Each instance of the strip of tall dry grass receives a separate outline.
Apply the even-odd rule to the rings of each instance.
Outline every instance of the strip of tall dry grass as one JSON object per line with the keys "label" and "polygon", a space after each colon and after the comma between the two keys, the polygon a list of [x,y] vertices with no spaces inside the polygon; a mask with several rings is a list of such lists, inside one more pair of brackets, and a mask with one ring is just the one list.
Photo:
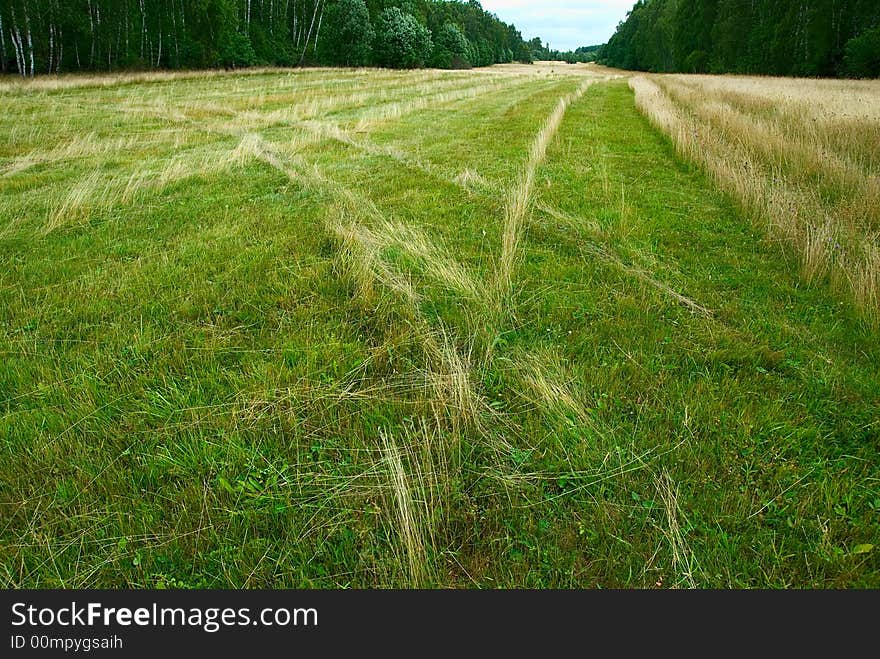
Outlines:
{"label": "strip of tall dry grass", "polygon": [[[818,145],[806,142],[794,147],[787,145],[772,128],[772,124],[738,116],[704,94],[690,95],[681,91],[668,93],[661,85],[676,85],[660,77],[639,76],[630,80],[639,110],[659,129],[671,138],[679,154],[706,170],[722,189],[737,200],[747,215],[793,249],[799,257],[801,275],[809,284],[827,281],[853,303],[868,324],[875,327],[880,323],[880,265],[875,210],[868,208],[876,192],[870,174],[861,178],[845,173],[850,192],[842,191],[840,201],[824,197],[816,184],[790,171],[807,161],[819,162]],[[840,172],[829,173],[835,166],[820,165],[815,169],[829,187],[842,184],[834,179]],[[751,130],[762,131],[767,140],[758,145]],[[770,157],[766,151],[773,144],[778,146]],[[797,148],[801,151],[798,158],[791,157]]]}
{"label": "strip of tall dry grass", "polygon": [[[188,80],[203,81],[220,77],[237,78],[252,76],[275,75],[286,72],[292,75],[307,76],[317,76],[338,70],[322,68],[299,69],[268,67],[259,67],[232,71],[218,70],[157,71],[147,72],[95,74],[68,74],[30,78],[9,77],[0,83],[0,91],[5,92],[53,91],[95,87],[104,88],[143,83],[152,83]],[[372,71],[368,69],[352,69],[361,72],[365,75],[371,75]]]}
{"label": "strip of tall dry grass", "polygon": [[[833,117],[818,115],[813,107],[802,102],[780,99],[773,89],[772,78],[764,100],[779,102],[770,113],[742,109],[744,94],[737,91],[737,85],[731,82],[731,88],[714,94],[701,83],[678,77],[656,79],[661,88],[678,104],[687,108],[699,119],[720,132],[726,141],[740,143],[775,175],[792,184],[812,189],[851,234],[860,235],[880,228],[880,161],[874,166],[867,156],[880,157],[871,150],[867,154],[861,150],[865,143],[876,142],[876,148],[880,150],[880,116],[860,115],[860,125],[854,125],[855,117],[847,120],[851,133],[849,143],[833,145],[828,130]],[[826,96],[830,93],[820,87],[815,96]],[[875,103],[880,107],[880,85]]]}
{"label": "strip of tall dry grass", "polygon": [[880,165],[880,85],[875,81],[798,79],[784,78],[737,76],[667,76],[662,79],[688,86],[704,95],[724,102],[751,116],[756,116],[773,123],[776,131],[784,134],[792,144],[810,143],[819,144],[827,152],[842,156],[876,172]]}

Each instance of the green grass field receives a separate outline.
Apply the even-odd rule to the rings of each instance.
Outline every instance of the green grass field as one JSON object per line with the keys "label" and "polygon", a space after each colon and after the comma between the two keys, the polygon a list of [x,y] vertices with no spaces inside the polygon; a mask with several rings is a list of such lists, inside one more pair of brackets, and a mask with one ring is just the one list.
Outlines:
{"label": "green grass field", "polygon": [[595,66],[503,66],[475,72],[316,70],[0,83],[0,585],[7,587],[269,588],[292,587],[880,587],[880,345],[876,331],[826,287],[804,285],[795,256],[755,228],[706,176],[677,158],[673,146],[638,113],[627,81]]}

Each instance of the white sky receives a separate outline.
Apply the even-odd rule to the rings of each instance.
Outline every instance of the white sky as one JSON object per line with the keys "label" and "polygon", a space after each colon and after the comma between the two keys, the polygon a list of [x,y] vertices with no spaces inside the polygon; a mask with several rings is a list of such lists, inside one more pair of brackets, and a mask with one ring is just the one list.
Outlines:
{"label": "white sky", "polygon": [[502,21],[516,25],[527,41],[539,35],[545,43],[549,40],[551,49],[570,50],[582,46],[605,43],[613,34],[618,23],[625,18],[626,14],[635,4],[634,0],[480,0],[483,8],[498,15]]}

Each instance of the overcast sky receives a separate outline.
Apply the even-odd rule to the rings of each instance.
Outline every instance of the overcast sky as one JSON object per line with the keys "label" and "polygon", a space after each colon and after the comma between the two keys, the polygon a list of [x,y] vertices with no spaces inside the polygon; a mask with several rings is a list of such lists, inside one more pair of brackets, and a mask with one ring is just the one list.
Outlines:
{"label": "overcast sky", "polygon": [[484,9],[496,13],[504,22],[516,24],[527,41],[539,35],[545,42],[549,41],[552,49],[569,50],[582,46],[606,43],[614,32],[618,23],[635,4],[635,0],[480,0]]}

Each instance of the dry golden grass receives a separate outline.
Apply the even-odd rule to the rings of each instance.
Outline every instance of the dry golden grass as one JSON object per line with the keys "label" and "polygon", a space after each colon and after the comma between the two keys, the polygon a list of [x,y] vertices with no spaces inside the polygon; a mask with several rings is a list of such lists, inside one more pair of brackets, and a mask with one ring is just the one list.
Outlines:
{"label": "dry golden grass", "polygon": [[98,171],[93,173],[79,180],[61,203],[50,211],[45,227],[45,232],[50,232],[67,223],[80,219],[86,215],[89,209],[104,204],[110,195],[110,184]]}
{"label": "dry golden grass", "polygon": [[426,359],[426,378],[433,393],[437,410],[451,422],[453,428],[459,432],[464,426],[479,429],[482,417],[490,413],[490,408],[477,389],[472,375],[475,369],[472,338],[467,351],[458,348],[450,332],[443,325],[436,329],[431,329],[423,325],[420,333]]}
{"label": "dry golden grass", "polygon": [[375,251],[380,251],[395,248],[406,254],[421,267],[426,275],[461,297],[472,299],[481,299],[485,292],[472,273],[454,259],[446,248],[440,243],[438,238],[429,238],[426,234],[411,226],[382,218],[381,222],[362,232],[360,241]]}
{"label": "dry golden grass", "polygon": [[171,184],[188,177],[225,171],[241,160],[240,149],[230,151],[224,143],[213,143],[208,145],[182,150],[169,157],[165,155],[148,158],[131,171],[105,172],[99,167],[82,177],[50,208],[42,233],[47,234],[64,226],[87,220],[92,212],[111,207],[115,204],[133,202],[144,192],[156,193]]}
{"label": "dry golden grass", "polygon": [[400,101],[376,105],[359,114],[354,130],[359,132],[372,128],[377,124],[398,119],[405,115],[437,105],[478,98],[482,96],[517,84],[517,77],[506,77],[492,78],[490,82],[473,85],[472,82],[457,89],[435,92],[433,86],[418,90],[416,96]]}
{"label": "dry golden grass", "polygon": [[469,168],[467,168],[454,177],[453,181],[458,185],[466,189],[486,189],[490,187],[490,183],[481,175],[477,172]]}
{"label": "dry golden grass", "polygon": [[378,283],[395,293],[413,307],[417,305],[420,298],[408,276],[395,270],[381,257],[374,238],[369,232],[355,222],[346,221],[342,208],[338,210],[340,217],[336,220],[328,219],[327,228],[336,238],[339,244],[338,258],[342,269],[353,283],[360,299],[365,306],[372,303],[376,295],[376,284]]}
{"label": "dry golden grass", "polygon": [[859,308],[868,324],[880,323],[880,301],[877,296],[880,278],[876,255],[880,233],[880,189],[874,144],[880,144],[880,82],[801,81],[702,76],[640,76],[630,80],[638,108],[671,139],[682,156],[702,166],[724,190],[739,202],[747,214],[797,252],[803,279],[810,284],[827,281]]}
{"label": "dry golden grass", "polygon": [[427,496],[417,500],[418,493],[427,491],[417,460],[407,460],[415,468],[413,473],[407,473],[400,450],[391,434],[383,432],[381,435],[384,460],[387,470],[391,494],[392,526],[398,538],[398,552],[404,555],[397,560],[407,567],[407,581],[415,588],[428,586],[430,571],[427,549],[430,545],[430,530],[425,521],[431,515]]}
{"label": "dry golden grass", "polygon": [[661,529],[669,544],[672,560],[672,570],[678,577],[677,587],[697,588],[695,576],[699,568],[681,530],[679,519],[681,513],[678,498],[678,489],[667,472],[664,471],[661,475],[655,478],[655,484],[666,515],[666,525]]}
{"label": "dry golden grass", "polygon": [[524,354],[518,356],[514,363],[520,379],[525,386],[525,390],[522,395],[531,404],[552,416],[565,417],[584,425],[593,426],[592,422],[582,402],[572,389],[571,382],[575,379],[566,370],[560,357],[548,351],[538,353]]}
{"label": "dry golden grass", "polygon": [[[696,82],[684,77],[660,78],[661,87],[678,103],[688,108],[698,118],[719,132],[726,141],[742,144],[749,152],[774,173],[802,187],[815,189],[836,206],[837,214],[853,225],[855,232],[880,228],[880,164],[880,118],[871,106],[880,107],[880,88],[873,98],[858,98],[851,85],[844,82],[841,89],[829,88],[829,80],[813,89],[813,104],[800,97],[796,102],[775,88],[779,84],[774,78],[764,85],[764,95],[757,98],[773,107],[770,112],[754,108],[755,95],[738,91],[737,78],[722,92],[710,92],[719,86],[713,78],[699,78]],[[839,107],[845,101],[853,106],[849,113],[841,113]]]}
{"label": "dry golden grass", "polygon": [[794,79],[788,78],[717,76],[668,76],[669,81],[695,89],[706,97],[723,102],[754,118],[759,117],[771,123],[774,129],[789,138],[789,144],[797,147],[805,145],[824,149],[875,171],[880,164],[880,85],[875,81]]}
{"label": "dry golden grass", "polygon": [[0,169],[0,176],[13,176],[39,164],[56,163],[65,160],[73,160],[86,157],[104,156],[121,152],[143,144],[142,140],[133,136],[111,139],[101,139],[93,131],[84,135],[78,135],[54,148],[43,150],[34,150],[22,156],[13,159]]}
{"label": "dry golden grass", "polygon": [[[329,72],[336,72],[336,69],[313,68],[307,70],[257,67],[232,71],[210,70],[178,71],[162,71],[131,73],[115,73],[88,75],[76,74],[29,78],[9,78],[0,83],[0,92],[27,92],[65,90],[92,87],[113,87],[143,83],[156,83],[187,80],[193,80],[201,82],[223,77],[239,79],[245,76],[257,77],[269,74],[287,73],[300,76],[307,75],[314,76]],[[372,71],[364,69],[362,75],[372,75]]]}

